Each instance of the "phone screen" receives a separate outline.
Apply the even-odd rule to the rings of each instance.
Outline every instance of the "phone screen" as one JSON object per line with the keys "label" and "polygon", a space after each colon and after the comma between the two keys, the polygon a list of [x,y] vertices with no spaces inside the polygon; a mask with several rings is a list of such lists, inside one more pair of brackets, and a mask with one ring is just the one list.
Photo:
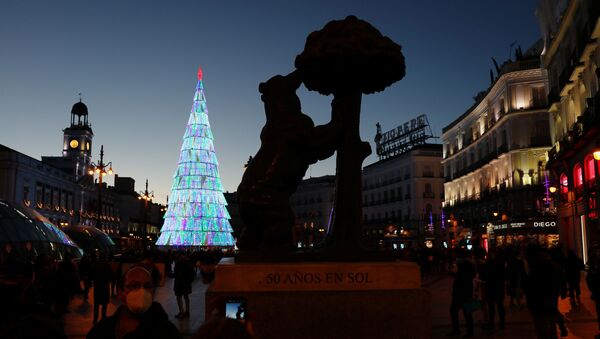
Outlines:
{"label": "phone screen", "polygon": [[225,316],[229,318],[238,320],[243,322],[246,318],[246,309],[247,305],[246,300],[242,299],[228,299],[225,304]]}

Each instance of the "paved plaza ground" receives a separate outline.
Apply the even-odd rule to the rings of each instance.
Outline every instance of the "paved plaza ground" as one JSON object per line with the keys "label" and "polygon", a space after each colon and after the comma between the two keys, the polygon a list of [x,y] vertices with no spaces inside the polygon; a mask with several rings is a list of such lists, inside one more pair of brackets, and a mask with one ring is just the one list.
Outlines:
{"label": "paved plaza ground", "polygon": [[[189,337],[200,327],[204,320],[204,294],[208,285],[203,284],[200,278],[196,279],[193,284],[193,291],[191,295],[191,318],[181,320],[174,317],[178,312],[176,301],[173,292],[173,279],[167,278],[164,286],[158,287],[155,300],[161,303],[169,315],[171,320],[185,337]],[[446,274],[428,275],[423,280],[424,287],[432,292],[432,308],[433,338],[448,338],[445,334],[451,331],[449,312],[450,297],[452,282],[452,277]],[[574,339],[579,338],[586,339],[593,338],[598,331],[594,303],[590,299],[590,294],[582,278],[582,306],[572,310],[568,298],[560,301],[559,310],[564,314],[569,332],[568,338]],[[506,325],[504,330],[486,331],[481,328],[482,315],[480,311],[474,314],[475,327],[475,338],[535,338],[531,316],[526,308],[520,309],[507,307]],[[71,338],[83,338],[92,326],[93,298],[86,303],[79,297],[75,297],[71,302],[69,307],[70,311],[65,317],[65,332]],[[118,298],[112,298],[108,308],[108,315],[111,315],[119,304]],[[400,328],[397,336],[391,335],[390,338],[402,338]],[[460,321],[464,327],[464,320],[461,314]],[[90,291],[91,298],[94,292]],[[466,332],[463,326],[462,333]],[[508,302],[508,298],[504,301]]]}
{"label": "paved plaza ground", "polygon": [[[571,309],[569,298],[559,301],[559,308],[565,319],[569,334],[566,338],[577,339],[593,339],[595,334],[600,333],[596,320],[596,314],[594,302],[590,298],[590,294],[583,275],[581,284],[582,292],[581,298],[582,304],[578,309]],[[475,338],[535,338],[533,323],[529,312],[525,307],[521,309],[508,307],[508,296],[505,300],[506,310],[506,324],[504,330],[486,331],[481,328],[483,316],[480,310],[474,314],[475,332]],[[452,330],[449,313],[450,297],[452,285],[452,276],[441,276],[436,279],[429,278],[430,284],[424,278],[424,283],[432,294],[432,310],[433,338],[462,338],[459,336],[449,337],[445,335]],[[464,319],[461,312],[459,317],[461,325],[461,334],[467,333],[464,324]]]}

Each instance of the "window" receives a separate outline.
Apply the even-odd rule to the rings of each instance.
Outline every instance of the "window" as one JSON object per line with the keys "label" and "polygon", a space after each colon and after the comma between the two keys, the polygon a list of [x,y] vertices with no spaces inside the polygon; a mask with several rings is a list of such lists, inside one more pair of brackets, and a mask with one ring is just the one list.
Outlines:
{"label": "window", "polygon": [[566,175],[567,174],[562,173],[560,177],[560,188],[561,202],[565,203],[566,202],[568,201],[568,179]]}
{"label": "window", "polygon": [[576,188],[583,185],[583,177],[582,168],[580,164],[576,164],[573,171],[574,183],[574,187]]}
{"label": "window", "polygon": [[540,107],[545,105],[546,99],[545,90],[543,86],[538,86],[536,87],[532,87],[532,106],[536,107]]}
{"label": "window", "polygon": [[64,191],[60,191],[60,207],[66,209],[66,207],[67,193]]}
{"label": "window", "polygon": [[27,183],[25,183],[23,187],[23,201],[28,203],[29,199],[29,190],[30,192],[29,184]]}
{"label": "window", "polygon": [[423,198],[434,198],[434,195],[432,191],[432,187],[431,183],[425,183],[424,185],[424,189]]}
{"label": "window", "polygon": [[431,165],[424,165],[423,173],[423,177],[434,177],[434,175],[433,170]]}
{"label": "window", "polygon": [[43,202],[43,185],[40,183],[36,183],[36,189],[35,202],[38,204],[42,204]]}
{"label": "window", "polygon": [[50,187],[44,185],[44,200],[43,202],[45,206],[50,206],[51,202],[51,191]]}
{"label": "window", "polygon": [[590,181],[594,179],[596,174],[595,172],[594,159],[592,156],[588,156],[584,161],[585,165],[585,177],[586,181]]}

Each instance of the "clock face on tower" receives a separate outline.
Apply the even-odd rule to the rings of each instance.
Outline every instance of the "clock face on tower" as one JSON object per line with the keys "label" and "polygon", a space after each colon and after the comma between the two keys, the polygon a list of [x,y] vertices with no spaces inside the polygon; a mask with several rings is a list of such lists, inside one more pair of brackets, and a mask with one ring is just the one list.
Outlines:
{"label": "clock face on tower", "polygon": [[71,149],[75,149],[79,146],[79,142],[75,139],[71,139],[73,140],[70,140],[69,145]]}

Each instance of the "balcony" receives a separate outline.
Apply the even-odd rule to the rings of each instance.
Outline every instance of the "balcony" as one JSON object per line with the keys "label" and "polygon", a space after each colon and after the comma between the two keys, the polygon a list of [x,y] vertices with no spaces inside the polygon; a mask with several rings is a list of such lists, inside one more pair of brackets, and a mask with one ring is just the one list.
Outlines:
{"label": "balcony", "polygon": [[432,192],[424,192],[423,194],[423,198],[433,199],[434,197],[434,193]]}
{"label": "balcony", "polygon": [[499,146],[497,150],[497,156],[501,156],[500,155],[508,152],[508,148],[507,144],[502,144],[504,145]]}
{"label": "balcony", "polygon": [[588,132],[600,125],[600,91],[593,97],[587,99],[587,107],[583,114],[577,118],[576,123],[571,126],[572,130],[567,133],[559,142],[559,146],[558,151],[555,145],[548,153],[549,164],[559,159],[564,155],[572,150],[572,149],[581,147],[582,145],[588,141],[586,140]]}
{"label": "balcony", "polygon": [[550,136],[548,135],[544,135],[546,136],[531,136],[530,138],[530,142],[529,147],[547,147],[551,145]]}
{"label": "balcony", "polygon": [[425,177],[429,178],[433,178],[434,176],[434,172],[432,171],[425,171],[422,176]]}

